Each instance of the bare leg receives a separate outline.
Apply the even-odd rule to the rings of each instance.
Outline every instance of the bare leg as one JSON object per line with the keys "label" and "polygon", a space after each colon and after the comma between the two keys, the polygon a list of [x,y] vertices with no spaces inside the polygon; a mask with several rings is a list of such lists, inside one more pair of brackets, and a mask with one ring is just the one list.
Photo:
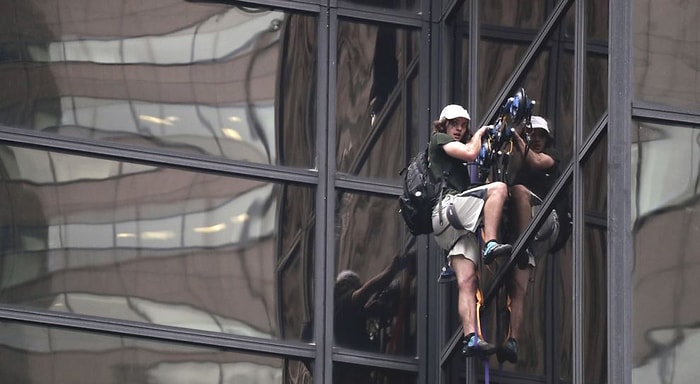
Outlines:
{"label": "bare leg", "polygon": [[[499,362],[508,361],[514,363],[518,361],[517,350],[517,340],[520,335],[520,330],[524,315],[524,303],[527,292],[532,267],[528,265],[524,270],[517,267],[513,268],[511,279],[507,284],[507,288],[510,299],[510,316],[508,337],[504,344],[498,349],[498,358]],[[513,205],[518,234],[522,234],[529,224],[532,217],[532,213],[530,191],[525,187],[521,185],[515,185],[510,188],[510,194]]]}
{"label": "bare leg", "polygon": [[513,275],[513,280],[509,287],[509,295],[511,299],[510,308],[510,324],[509,337],[513,338],[517,340],[520,334],[520,327],[522,323],[524,308],[524,302],[528,287],[530,275],[532,267],[529,266],[525,269],[514,268]]}
{"label": "bare leg", "polygon": [[476,267],[472,261],[458,255],[451,258],[451,264],[456,274],[459,292],[458,297],[458,310],[464,331],[465,336],[472,332],[477,333],[476,322],[476,292],[477,286]]}
{"label": "bare leg", "polygon": [[502,215],[503,207],[508,196],[508,192],[506,184],[502,182],[495,182],[488,184],[487,189],[486,201],[483,209],[484,235],[486,240],[494,239],[498,239],[498,230]]}

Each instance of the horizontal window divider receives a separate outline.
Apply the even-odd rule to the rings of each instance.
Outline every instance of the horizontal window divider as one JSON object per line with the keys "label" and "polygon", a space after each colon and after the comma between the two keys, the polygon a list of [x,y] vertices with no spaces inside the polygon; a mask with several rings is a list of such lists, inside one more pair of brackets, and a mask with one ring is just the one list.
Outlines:
{"label": "horizontal window divider", "polygon": [[663,104],[644,101],[632,101],[632,118],[641,118],[659,120],[671,123],[683,123],[700,125],[700,108],[690,108],[676,107]]}
{"label": "horizontal window divider", "polygon": [[136,147],[89,139],[78,139],[15,128],[0,126],[0,143],[11,145],[58,152],[82,156],[98,157],[109,160],[122,161],[194,171],[221,174],[227,176],[235,176],[261,178],[273,181],[282,181],[313,185],[318,183],[318,174],[316,170],[304,169],[285,166],[250,163],[207,156],[201,156],[169,152],[153,148]]}
{"label": "horizontal window divider", "polygon": [[392,184],[389,182],[385,182],[377,180],[370,180],[354,176],[337,174],[336,179],[336,187],[339,188],[356,191],[373,193],[394,196],[400,195],[402,191],[402,187],[397,184]]}
{"label": "horizontal window divider", "polygon": [[339,362],[367,366],[371,366],[376,368],[400,370],[403,371],[418,372],[418,359],[415,357],[402,357],[370,352],[352,350],[338,347],[333,347],[333,362]]}
{"label": "horizontal window divider", "polygon": [[358,7],[351,9],[340,6],[337,9],[339,18],[348,18],[353,19],[359,22],[382,22],[392,24],[396,26],[412,27],[419,28],[423,25],[423,20],[419,15],[406,11],[393,10],[387,11],[376,9],[361,9]]}
{"label": "horizontal window divider", "polygon": [[81,332],[95,332],[127,337],[146,338],[156,341],[180,343],[208,347],[231,349],[231,352],[248,353],[263,353],[269,355],[304,359],[315,358],[315,347],[311,344],[295,344],[287,341],[277,340],[258,339],[220,333],[126,321],[66,313],[42,311],[11,307],[6,305],[0,305],[0,321],[15,321],[30,324],[66,328]]}
{"label": "horizontal window divider", "polygon": [[245,2],[230,0],[186,0],[186,2],[208,4],[226,4],[234,6],[243,6],[244,3],[249,7],[254,7],[258,6],[262,8],[271,8],[283,10],[298,10],[315,12],[319,12],[322,7],[318,0],[314,1],[304,0],[295,1],[275,0],[245,0]]}

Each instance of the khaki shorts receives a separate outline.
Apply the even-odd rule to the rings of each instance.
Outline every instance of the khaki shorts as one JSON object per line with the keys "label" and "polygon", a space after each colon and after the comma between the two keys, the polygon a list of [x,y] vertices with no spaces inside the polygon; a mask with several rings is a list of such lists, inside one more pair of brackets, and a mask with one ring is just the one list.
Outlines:
{"label": "khaki shorts", "polygon": [[470,260],[477,266],[480,259],[480,254],[478,242],[475,232],[481,221],[481,215],[485,201],[487,185],[470,189],[456,195],[448,195],[434,207],[432,219],[434,237],[437,243],[442,249],[447,251],[447,259],[458,254]]}

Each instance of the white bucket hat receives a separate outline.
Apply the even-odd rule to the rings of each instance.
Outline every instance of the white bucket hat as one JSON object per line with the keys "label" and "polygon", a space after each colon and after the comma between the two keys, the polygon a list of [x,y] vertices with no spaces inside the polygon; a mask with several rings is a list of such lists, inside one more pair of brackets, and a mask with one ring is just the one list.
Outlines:
{"label": "white bucket hat", "polygon": [[439,120],[447,119],[449,120],[454,119],[460,117],[470,120],[470,116],[467,110],[460,105],[455,104],[451,104],[444,107],[440,115]]}
{"label": "white bucket hat", "polygon": [[532,129],[536,129],[537,128],[545,130],[550,137],[551,137],[551,133],[548,127],[548,125],[547,121],[543,118],[539,116],[532,116],[531,119],[531,125]]}

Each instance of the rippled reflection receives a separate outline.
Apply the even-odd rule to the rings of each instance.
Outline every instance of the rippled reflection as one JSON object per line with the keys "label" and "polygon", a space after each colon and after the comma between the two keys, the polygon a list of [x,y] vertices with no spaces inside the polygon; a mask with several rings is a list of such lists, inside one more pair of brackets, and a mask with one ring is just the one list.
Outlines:
{"label": "rippled reflection", "polygon": [[131,337],[122,337],[10,322],[0,322],[0,371],[7,382],[29,384],[117,383],[144,384],[174,384],[267,383],[312,383],[312,378],[306,364],[300,361],[259,355],[227,352],[216,349],[166,342],[159,342]]}
{"label": "rippled reflection", "polygon": [[316,19],[310,16],[260,8],[168,0],[152,0],[127,6],[118,1],[97,0],[87,3],[82,0],[58,0],[54,7],[39,7],[30,2],[3,2],[0,6],[0,49],[0,79],[6,86],[1,91],[0,124],[82,138],[87,138],[140,146],[157,147],[181,153],[203,154],[250,162],[315,168],[315,149]]}
{"label": "rippled reflection", "polygon": [[700,252],[700,149],[700,131],[699,127],[664,125],[641,121],[633,130],[632,164],[634,260],[633,281],[633,382],[685,383],[692,382],[697,375],[697,356],[700,349],[700,308],[696,302],[700,291]]}
{"label": "rippled reflection", "polygon": [[0,211],[1,238],[0,245],[0,302],[10,304],[263,338],[301,339],[305,323],[309,323],[313,305],[310,290],[313,259],[313,189],[305,187],[193,172],[4,146],[0,148],[0,195],[5,203]]}

